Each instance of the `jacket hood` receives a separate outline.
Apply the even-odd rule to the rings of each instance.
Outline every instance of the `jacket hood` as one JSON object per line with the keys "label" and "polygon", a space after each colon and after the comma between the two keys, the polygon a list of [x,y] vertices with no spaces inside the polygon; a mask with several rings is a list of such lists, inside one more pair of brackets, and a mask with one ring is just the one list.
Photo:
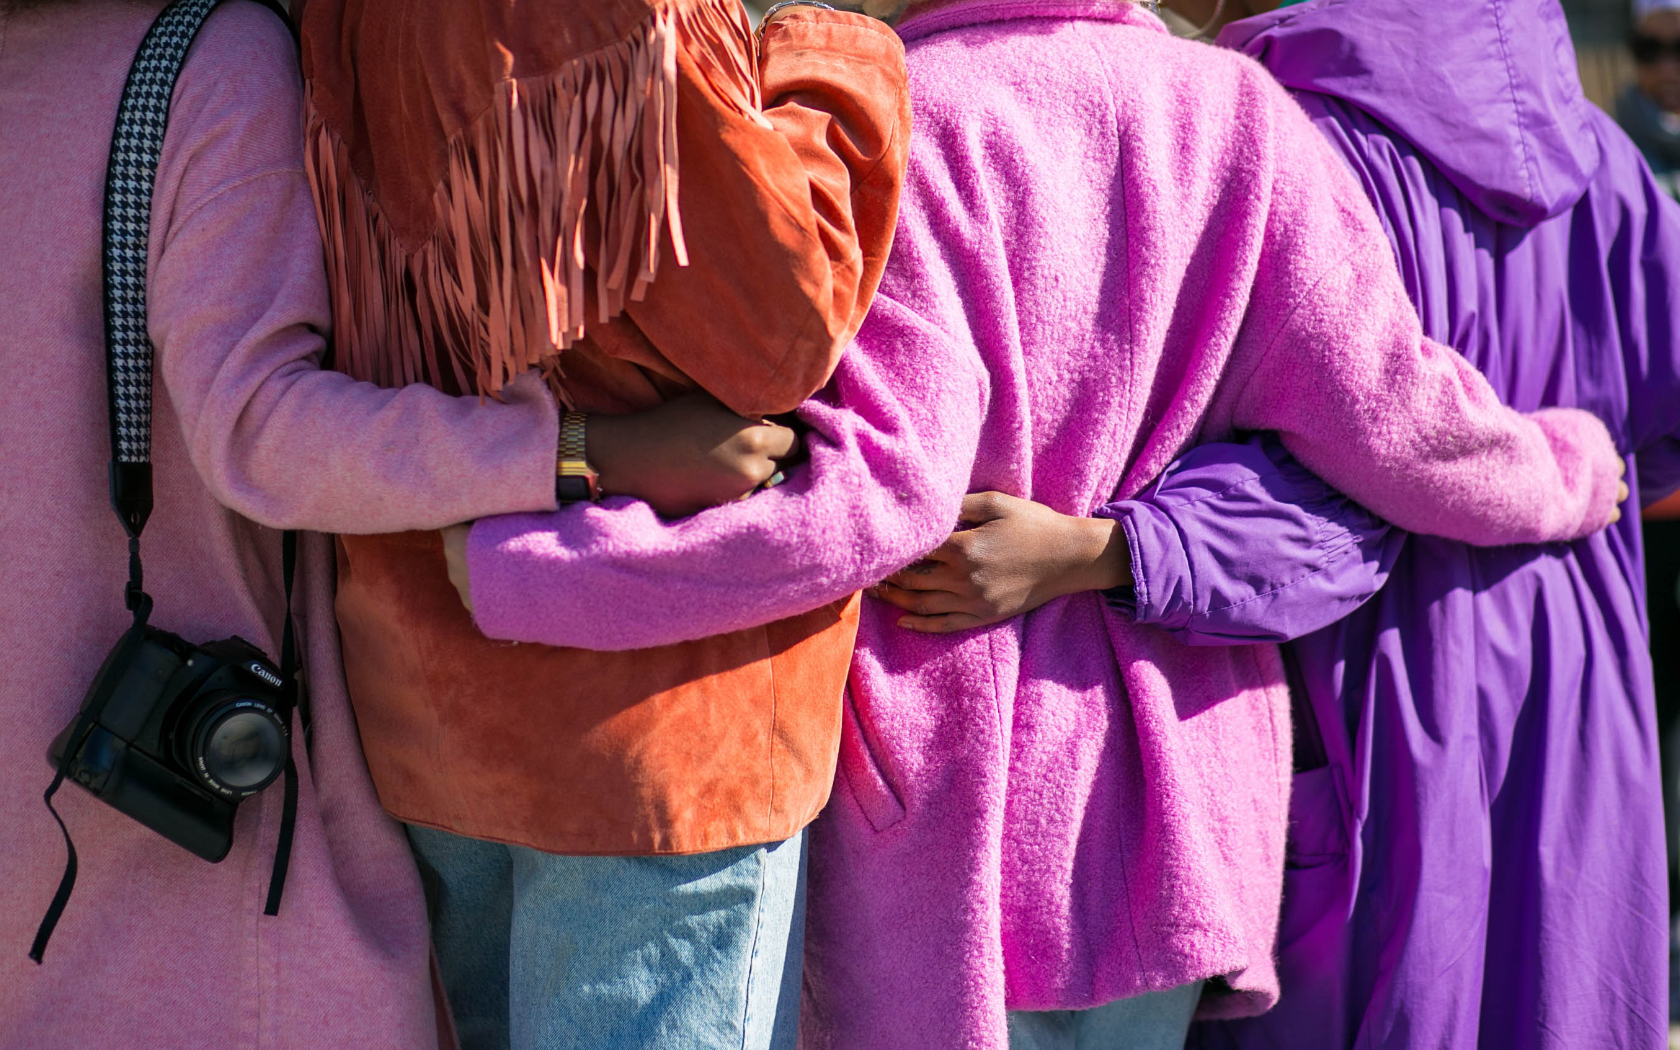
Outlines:
{"label": "jacket hood", "polygon": [[1285,87],[1335,97],[1368,113],[1416,148],[1477,206],[1500,221],[1527,227],[1568,210],[1578,201],[1601,162],[1600,144],[1592,124],[1591,103],[1584,99],[1564,15],[1556,0],[1490,0],[1437,4],[1406,0],[1315,0],[1227,25],[1218,41],[1261,62]]}

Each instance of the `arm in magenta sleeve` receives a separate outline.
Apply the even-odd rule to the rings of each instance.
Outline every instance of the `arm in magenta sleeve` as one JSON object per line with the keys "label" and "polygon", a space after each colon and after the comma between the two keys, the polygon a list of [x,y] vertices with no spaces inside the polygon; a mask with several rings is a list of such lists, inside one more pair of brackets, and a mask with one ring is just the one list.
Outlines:
{"label": "arm in magenta sleeve", "polygon": [[522,514],[478,521],[470,532],[468,562],[475,621],[489,638],[608,650],[623,650],[676,643],[771,622],[840,600],[914,561],[943,541],[956,522],[974,460],[986,387],[977,355],[954,351],[952,342],[903,307],[882,295],[825,391],[802,408],[810,460],[779,487],[680,521],[662,521],[643,503],[619,498],[544,514]]}
{"label": "arm in magenta sleeve", "polygon": [[425,385],[386,390],[321,368],[330,318],[320,238],[311,192],[302,169],[302,97],[287,31],[266,11],[229,9],[217,15],[244,19],[243,33],[218,37],[223,46],[240,48],[240,78],[185,78],[175,100],[158,179],[148,274],[149,325],[164,388],[182,424],[187,450],[207,486],[228,508],[267,526],[351,533],[373,533],[435,528],[492,513],[553,508],[557,410],[541,381],[532,376],[504,391],[504,402],[448,397]]}
{"label": "arm in magenta sleeve", "polygon": [[1212,443],[1192,449],[1136,498],[1106,504],[1095,515],[1119,521],[1128,542],[1135,584],[1103,592],[1109,604],[1134,622],[1160,626],[1188,645],[1220,645],[1286,641],[1317,630],[1349,614],[1382,587],[1407,535],[1373,515],[1305,469],[1269,434],[1241,443]]}
{"label": "arm in magenta sleeve", "polygon": [[1484,377],[1455,352],[1425,339],[1377,217],[1356,182],[1295,104],[1269,85],[1275,100],[1265,126],[1272,169],[1268,217],[1251,300],[1216,407],[1231,430],[1276,431],[1285,447],[1308,468],[1363,505],[1401,528],[1481,545],[1573,539],[1604,527],[1615,506],[1621,460],[1603,423],[1581,411],[1554,408],[1525,416],[1501,405]]}

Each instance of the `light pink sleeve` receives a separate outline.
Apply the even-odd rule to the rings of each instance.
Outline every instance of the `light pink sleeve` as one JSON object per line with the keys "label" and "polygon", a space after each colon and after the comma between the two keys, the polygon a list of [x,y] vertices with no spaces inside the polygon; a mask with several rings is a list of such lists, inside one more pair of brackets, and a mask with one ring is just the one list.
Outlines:
{"label": "light pink sleeve", "polygon": [[506,392],[506,403],[449,397],[423,385],[387,390],[321,368],[328,322],[327,294],[315,210],[302,168],[302,102],[292,43],[278,20],[254,7],[241,15],[244,32],[208,36],[204,45],[243,53],[215,55],[218,68],[237,68],[239,77],[183,77],[172,111],[154,207],[149,285],[149,322],[164,387],[180,419],[193,463],[215,496],[230,509],[268,526],[349,533],[372,533],[435,528],[491,513],[552,508],[558,412],[540,381],[531,377]]}
{"label": "light pink sleeve", "polygon": [[806,439],[811,461],[776,488],[681,521],[662,522],[645,503],[620,499],[545,515],[516,515],[476,522],[469,541],[469,572],[476,621],[486,636],[611,651],[662,645],[743,629],[811,610],[873,584],[939,545],[954,527],[975,455],[985,387],[977,355],[955,351],[947,339],[893,301],[878,297],[854,344],[847,350],[829,386],[799,411],[814,430]]}
{"label": "light pink sleeve", "polygon": [[1485,378],[1457,353],[1425,339],[1377,219],[1358,185],[1294,103],[1277,91],[1274,150],[1276,168],[1263,253],[1225,391],[1230,425],[1240,430],[1273,430],[1304,465],[1383,518],[1411,531],[1482,545],[1574,539],[1604,527],[1613,510],[1621,461],[1602,422],[1576,409],[1553,409],[1525,416],[1501,405]]}

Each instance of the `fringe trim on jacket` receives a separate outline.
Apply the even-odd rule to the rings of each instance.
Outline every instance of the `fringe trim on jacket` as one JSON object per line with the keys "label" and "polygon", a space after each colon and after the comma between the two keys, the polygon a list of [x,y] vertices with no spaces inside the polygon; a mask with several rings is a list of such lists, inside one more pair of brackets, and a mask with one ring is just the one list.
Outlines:
{"label": "fringe trim on jacket", "polygon": [[717,93],[751,116],[760,112],[754,41],[739,6],[724,0],[658,6],[631,36],[570,60],[552,72],[501,83],[493,105],[449,140],[447,173],[435,192],[435,226],[423,243],[405,246],[352,169],[349,148],[312,104],[307,114],[306,161],[323,233],[335,324],[335,368],[389,388],[418,382],[490,395],[531,367],[541,368],[562,400],[566,400],[558,355],[585,334],[586,274],[592,265],[597,321],[606,322],[643,297],[659,271],[665,229],[676,266],[688,263],[678,203],[679,173],[677,141],[678,49],[682,47]]}

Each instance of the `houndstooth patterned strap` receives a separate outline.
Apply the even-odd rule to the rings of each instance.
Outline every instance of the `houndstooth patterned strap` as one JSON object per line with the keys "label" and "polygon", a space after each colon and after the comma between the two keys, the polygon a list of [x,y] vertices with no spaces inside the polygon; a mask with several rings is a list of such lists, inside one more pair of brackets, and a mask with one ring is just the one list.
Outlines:
{"label": "houndstooth patterned strap", "polygon": [[150,456],[153,350],[147,331],[146,275],[153,189],[174,86],[187,53],[202,24],[219,0],[175,0],[156,20],[141,43],[128,76],[117,115],[106,177],[103,257],[108,376],[113,460],[122,464],[146,464]]}

